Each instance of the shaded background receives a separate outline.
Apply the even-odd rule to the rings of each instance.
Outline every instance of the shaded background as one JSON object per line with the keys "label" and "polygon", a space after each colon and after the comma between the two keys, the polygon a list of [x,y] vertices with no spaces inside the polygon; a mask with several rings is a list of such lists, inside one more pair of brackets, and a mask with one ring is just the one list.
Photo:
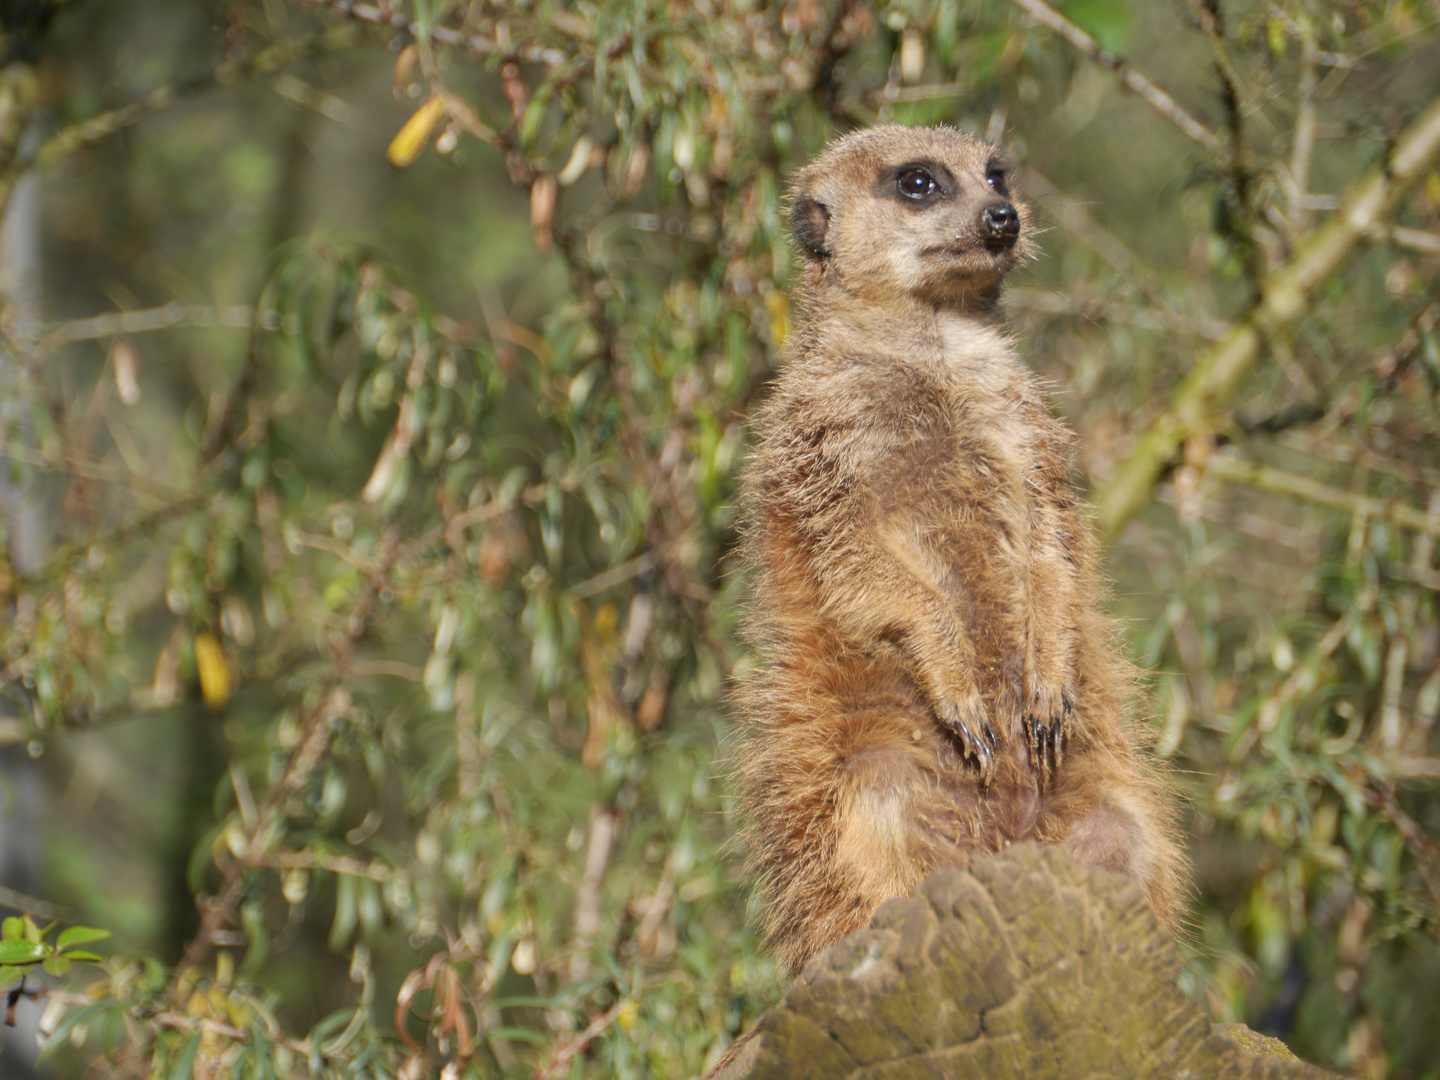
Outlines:
{"label": "shaded background", "polygon": [[[1039,259],[1013,276],[1007,302],[1020,346],[1081,438],[1081,467],[1100,498],[1207,357],[1440,94],[1440,5],[1433,3],[819,3],[343,3],[3,2],[0,182],[7,197],[0,419],[4,454],[2,904],[37,923],[109,928],[104,965],[83,962],[16,1004],[17,1028],[3,1030],[6,1076],[48,1031],[45,1075],[417,1075],[694,1076],[781,992],[781,980],[751,934],[720,759],[743,600],[730,504],[752,402],[763,395],[790,321],[784,178],[835,133],[880,119],[955,124],[1010,144],[1043,224]],[[1158,470],[1144,509],[1110,540],[1110,570],[1133,657],[1152,674],[1155,737],[1189,797],[1185,836],[1198,873],[1186,981],[1216,1014],[1283,1036],[1303,1057],[1367,1078],[1440,1076],[1437,607],[1440,177],[1427,165],[1382,226],[1344,258]],[[1172,96],[1160,108],[1123,89],[1114,55]]]}

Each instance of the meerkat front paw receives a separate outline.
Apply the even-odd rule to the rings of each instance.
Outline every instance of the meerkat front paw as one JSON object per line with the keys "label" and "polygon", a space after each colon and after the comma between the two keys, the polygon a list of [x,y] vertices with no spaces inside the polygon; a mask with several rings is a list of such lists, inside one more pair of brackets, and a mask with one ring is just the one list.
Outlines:
{"label": "meerkat front paw", "polygon": [[982,783],[988,786],[994,774],[998,740],[979,693],[971,692],[961,696],[939,696],[936,711],[941,722],[960,738],[966,754],[974,758],[978,764]]}
{"label": "meerkat front paw", "polygon": [[1027,689],[1022,727],[1027,737],[1032,763],[1039,773],[1043,783],[1048,785],[1063,761],[1064,742],[1067,737],[1073,712],[1074,693],[1065,687],[1031,684]]}

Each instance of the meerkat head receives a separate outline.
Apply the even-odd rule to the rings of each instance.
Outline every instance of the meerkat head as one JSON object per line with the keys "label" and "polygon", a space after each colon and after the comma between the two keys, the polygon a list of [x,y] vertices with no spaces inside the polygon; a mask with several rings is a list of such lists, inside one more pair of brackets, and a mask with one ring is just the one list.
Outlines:
{"label": "meerkat head", "polygon": [[1031,253],[1029,209],[1010,195],[1013,166],[1002,149],[949,127],[925,128],[885,125],[850,134],[831,144],[816,160],[798,173],[792,186],[790,218],[799,249],[808,266],[807,278],[812,291],[834,288],[883,302],[893,302],[898,292],[939,308],[986,311],[996,305],[1003,276]]}

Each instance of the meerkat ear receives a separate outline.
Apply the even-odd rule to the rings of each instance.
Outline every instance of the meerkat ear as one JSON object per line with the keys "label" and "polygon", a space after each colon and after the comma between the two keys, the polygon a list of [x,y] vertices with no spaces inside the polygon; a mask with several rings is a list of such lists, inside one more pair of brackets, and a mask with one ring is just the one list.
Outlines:
{"label": "meerkat ear", "polygon": [[796,201],[791,210],[790,217],[795,237],[805,254],[814,259],[824,258],[831,254],[826,242],[830,215],[828,209],[822,204],[808,197],[802,197]]}

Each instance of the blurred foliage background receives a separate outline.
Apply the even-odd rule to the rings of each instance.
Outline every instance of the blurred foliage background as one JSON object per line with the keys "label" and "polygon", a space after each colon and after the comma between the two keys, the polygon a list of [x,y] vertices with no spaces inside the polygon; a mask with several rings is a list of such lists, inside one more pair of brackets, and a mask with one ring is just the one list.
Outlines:
{"label": "blurred foliage background", "polygon": [[[751,933],[723,776],[724,703],[744,585],[735,565],[732,496],[750,407],[776,365],[790,320],[784,178],[835,133],[878,120],[954,124],[1010,143],[1044,225],[1041,257],[1013,277],[1007,300],[1018,341],[1080,436],[1134,657],[1154,676],[1153,725],[1188,797],[1187,841],[1198,871],[1186,979],[1217,1015],[1281,1035],[1303,1056],[1360,1077],[1440,1077],[1440,746],[1440,568],[1440,183],[1433,137],[1440,86],[1440,5],[1432,0],[1135,0],[870,2],[818,0],[473,0],[2,0],[0,418],[5,542],[0,574],[1,905],[51,934],[81,923],[114,934],[61,977],[10,967],[5,1075],[696,1077],[784,988]],[[1365,182],[1386,189],[1382,214],[1353,215]],[[1218,377],[1227,342],[1253,330],[1254,348]]]}

